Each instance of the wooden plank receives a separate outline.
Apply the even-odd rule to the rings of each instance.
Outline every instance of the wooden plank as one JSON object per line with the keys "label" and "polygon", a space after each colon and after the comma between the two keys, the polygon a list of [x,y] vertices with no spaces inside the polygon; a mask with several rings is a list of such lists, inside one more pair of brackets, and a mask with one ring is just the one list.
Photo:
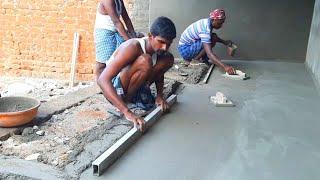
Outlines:
{"label": "wooden plank", "polygon": [[205,83],[206,84],[210,76],[215,65],[213,64],[211,64],[209,69],[203,81],[203,83]]}
{"label": "wooden plank", "polygon": [[[132,145],[134,144],[134,143],[142,134],[137,128],[133,128],[108,149],[101,155],[92,163],[93,170],[93,174],[97,176],[99,176],[110,166]],[[159,118],[162,114],[161,108],[157,107],[156,109],[152,111],[149,115],[144,118],[146,125],[146,129],[150,128]],[[167,100],[168,103],[171,107],[177,100],[177,95],[171,95]]]}
{"label": "wooden plank", "polygon": [[77,61],[78,57],[79,47],[79,43],[80,37],[78,33],[76,31],[74,34],[73,47],[73,49],[71,63],[70,78],[69,83],[69,87],[73,87],[75,82],[76,66]]}

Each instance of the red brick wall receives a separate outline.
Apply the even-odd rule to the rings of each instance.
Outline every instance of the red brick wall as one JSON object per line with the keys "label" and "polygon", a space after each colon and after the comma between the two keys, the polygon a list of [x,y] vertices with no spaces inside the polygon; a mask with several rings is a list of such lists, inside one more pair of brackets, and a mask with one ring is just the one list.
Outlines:
{"label": "red brick wall", "polygon": [[[0,15],[0,70],[0,74],[4,76],[23,76],[45,78],[50,78],[65,79],[69,78],[73,41],[73,33],[78,32],[80,36],[79,56],[77,66],[77,79],[84,80],[93,80],[94,75],[95,57],[95,52],[93,38],[93,29],[97,4],[98,0],[53,0],[49,1],[31,0],[1,0]],[[131,11],[135,11],[134,2],[139,0],[125,0],[126,6],[131,16]],[[140,24],[144,24],[142,20],[138,18]]]}

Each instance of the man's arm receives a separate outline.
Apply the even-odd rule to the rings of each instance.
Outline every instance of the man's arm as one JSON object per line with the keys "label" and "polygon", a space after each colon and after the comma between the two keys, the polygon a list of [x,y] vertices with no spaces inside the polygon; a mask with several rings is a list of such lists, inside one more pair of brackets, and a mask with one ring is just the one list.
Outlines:
{"label": "man's arm", "polygon": [[225,64],[221,62],[220,58],[215,55],[212,51],[212,44],[210,43],[203,43],[203,46],[208,57],[212,62],[222,68],[229,74],[235,74],[235,70],[231,66],[225,65]]}
{"label": "man's arm", "polygon": [[164,75],[162,75],[158,77],[155,82],[156,87],[157,91],[157,97],[163,97],[163,93],[164,81]]}
{"label": "man's arm", "polygon": [[116,6],[114,2],[114,0],[103,0],[102,3],[104,8],[107,12],[118,31],[121,36],[126,40],[130,39],[130,38],[127,33],[124,26],[120,20],[116,12]]}
{"label": "man's arm", "polygon": [[123,1],[122,0],[122,6],[123,8],[122,13],[122,17],[130,34],[131,38],[136,38],[136,32],[135,34],[134,28],[132,24],[132,22],[129,16],[128,15],[127,11],[124,5]]}
{"label": "man's arm", "polygon": [[212,38],[216,40],[216,41],[225,45],[228,46],[232,45],[233,42],[230,40],[224,40],[219,37],[218,36],[216,33],[212,33],[211,39]]}
{"label": "man's arm", "polygon": [[169,109],[170,108],[163,96],[164,80],[164,73],[168,71],[173,65],[174,61],[174,58],[172,54],[170,52],[169,55],[163,56],[159,56],[158,54],[158,59],[157,64],[154,71],[153,76],[157,91],[156,103],[159,107],[160,105],[163,112],[167,112]]}
{"label": "man's arm", "polygon": [[169,106],[163,96],[164,79],[164,75],[162,75],[158,77],[155,81],[155,83],[157,91],[156,104],[161,107],[161,108],[163,112],[167,112],[169,108]]}
{"label": "man's arm", "polygon": [[132,45],[127,45],[129,46],[124,46],[119,48],[116,53],[113,60],[108,64],[101,74],[98,80],[98,84],[102,90],[103,93],[106,98],[107,99],[116,107],[123,113],[129,110],[125,103],[124,102],[117,94],[115,88],[114,88],[112,83],[112,79],[118,75],[122,69],[132,62],[134,58],[131,58],[136,56],[135,47]]}

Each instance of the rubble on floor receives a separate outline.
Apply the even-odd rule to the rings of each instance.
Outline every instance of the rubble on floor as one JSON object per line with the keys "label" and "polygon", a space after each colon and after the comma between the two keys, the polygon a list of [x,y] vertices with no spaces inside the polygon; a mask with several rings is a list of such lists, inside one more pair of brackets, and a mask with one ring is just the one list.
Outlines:
{"label": "rubble on floor", "polygon": [[[0,160],[13,158],[47,165],[64,173],[71,178],[76,178],[86,169],[91,165],[92,161],[100,155],[113,144],[116,140],[120,138],[133,127],[133,124],[127,120],[118,118],[107,113],[106,109],[112,106],[104,97],[100,92],[73,106],[62,111],[58,111],[44,122],[36,121],[28,126],[22,128],[13,135],[4,141],[0,141],[0,154],[4,156]],[[176,91],[180,84],[179,82],[166,79],[164,86],[164,94],[167,97]],[[153,94],[156,90],[154,84],[152,88]],[[73,94],[72,92],[63,96],[67,97]],[[0,171],[0,177],[6,174]],[[67,101],[68,98],[59,98]],[[49,99],[47,103],[53,101]],[[17,174],[17,177],[22,174]]]}

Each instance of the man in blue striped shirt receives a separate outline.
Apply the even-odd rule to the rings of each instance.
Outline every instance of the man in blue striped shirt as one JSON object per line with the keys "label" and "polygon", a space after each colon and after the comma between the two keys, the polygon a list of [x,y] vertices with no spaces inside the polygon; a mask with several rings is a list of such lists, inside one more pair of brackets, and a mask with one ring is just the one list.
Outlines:
{"label": "man in blue striped shirt", "polygon": [[232,67],[225,64],[221,62],[220,58],[212,52],[212,48],[214,47],[217,42],[221,43],[229,47],[232,45],[232,41],[228,40],[224,40],[220,38],[214,33],[212,33],[212,29],[220,29],[225,21],[226,16],[225,15],[225,11],[221,9],[216,9],[210,13],[210,18],[207,18],[199,20],[190,25],[182,34],[179,42],[178,49],[179,53],[188,64],[192,59],[200,60],[201,58],[207,61],[209,59],[215,64],[219,66],[224,69],[227,73],[231,74],[235,74],[235,69]]}

